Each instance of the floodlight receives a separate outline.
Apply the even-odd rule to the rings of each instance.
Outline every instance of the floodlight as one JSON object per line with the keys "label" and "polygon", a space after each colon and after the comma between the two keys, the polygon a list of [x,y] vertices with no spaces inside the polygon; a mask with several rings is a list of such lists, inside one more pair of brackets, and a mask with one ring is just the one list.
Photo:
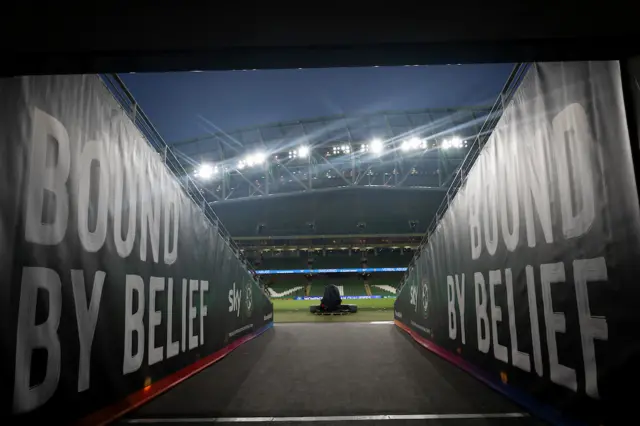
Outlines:
{"label": "floodlight", "polygon": [[300,146],[298,150],[298,156],[304,158],[305,158],[309,155],[310,151],[310,150],[308,146]]}
{"label": "floodlight", "polygon": [[450,146],[454,148],[460,148],[462,145],[462,141],[459,137],[455,136],[450,139]]}
{"label": "floodlight", "polygon": [[217,171],[217,168],[215,168],[209,164],[204,163],[206,164],[201,164],[195,174],[196,176],[197,177],[203,180],[210,180]]}
{"label": "floodlight", "polygon": [[237,164],[237,169],[240,170],[244,169],[244,168],[246,165],[244,161],[240,160]]}
{"label": "floodlight", "polygon": [[373,139],[375,140],[372,140],[370,146],[370,150],[374,153],[381,153],[384,148],[384,146],[381,140],[377,139]]}
{"label": "floodlight", "polygon": [[420,148],[420,142],[421,142],[417,137],[413,137],[408,141],[410,149],[416,149]]}
{"label": "floodlight", "polygon": [[461,138],[455,136],[451,138],[443,141],[442,146],[443,149],[456,148],[460,148],[463,146],[463,142]]}
{"label": "floodlight", "polygon": [[266,155],[263,153],[258,152],[258,153],[251,154],[247,156],[245,161],[244,162],[247,166],[251,167],[255,165],[259,165],[263,163],[266,159]]}
{"label": "floodlight", "polygon": [[266,155],[264,153],[260,152],[253,154],[253,159],[255,164],[262,164],[264,163],[266,159]]}
{"label": "floodlight", "polygon": [[406,140],[402,143],[401,148],[401,150],[406,152],[410,150],[412,147],[411,148],[411,143],[407,140]]}

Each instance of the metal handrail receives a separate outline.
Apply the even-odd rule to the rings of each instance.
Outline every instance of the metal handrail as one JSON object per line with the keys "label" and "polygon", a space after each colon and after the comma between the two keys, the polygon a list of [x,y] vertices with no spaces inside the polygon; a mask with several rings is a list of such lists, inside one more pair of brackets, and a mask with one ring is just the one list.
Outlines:
{"label": "metal handrail", "polygon": [[201,188],[185,170],[173,151],[163,138],[144,112],[124,83],[117,74],[100,74],[101,80],[106,87],[152,148],[162,156],[163,164],[176,179],[187,195],[196,205],[200,207],[208,221],[213,225],[217,232],[231,249],[234,254],[251,274],[253,279],[257,282],[255,271],[242,253],[240,248],[231,236],[202,194]]}
{"label": "metal handrail", "polygon": [[486,142],[489,138],[501,118],[506,107],[512,99],[516,91],[527,72],[531,64],[525,63],[518,63],[513,68],[482,126],[471,145],[467,154],[453,175],[449,186],[444,198],[431,221],[420,243],[401,280],[398,292],[402,289],[407,281],[411,272],[420,256],[424,247],[435,230],[438,224],[443,217],[453,199],[468,177],[468,172],[474,164]]}

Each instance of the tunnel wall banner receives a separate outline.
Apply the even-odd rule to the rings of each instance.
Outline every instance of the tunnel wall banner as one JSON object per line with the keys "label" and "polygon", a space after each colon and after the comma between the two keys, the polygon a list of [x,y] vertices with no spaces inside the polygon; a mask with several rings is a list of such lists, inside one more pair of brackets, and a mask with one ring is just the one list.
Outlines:
{"label": "tunnel wall banner", "polygon": [[529,71],[449,207],[409,270],[395,305],[395,321],[433,349],[499,388],[551,421],[566,419],[602,425],[609,417],[634,410],[637,404],[630,400],[629,386],[637,386],[640,348],[640,271],[640,216],[622,94],[620,68],[617,62],[535,64]]}
{"label": "tunnel wall banner", "polygon": [[0,268],[2,283],[0,296],[2,373],[2,394],[14,397],[1,399],[3,416],[21,416],[24,421],[35,418],[70,422],[116,403],[193,364],[272,324],[272,305],[227,242],[184,191],[97,76],[43,76],[0,80],[0,159],[2,215],[0,219],[1,245]]}

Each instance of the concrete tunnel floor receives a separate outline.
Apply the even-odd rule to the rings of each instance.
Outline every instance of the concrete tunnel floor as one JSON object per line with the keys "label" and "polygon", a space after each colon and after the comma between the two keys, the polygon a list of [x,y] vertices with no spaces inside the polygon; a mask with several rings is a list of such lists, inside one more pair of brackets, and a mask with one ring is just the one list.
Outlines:
{"label": "concrete tunnel floor", "polygon": [[[166,423],[174,419],[176,424],[218,422],[218,418],[279,417],[307,417],[296,421],[277,422],[281,424],[312,424],[317,425],[336,424],[337,420],[323,421],[311,417],[322,416],[405,415],[418,414],[483,414],[470,420],[464,418],[368,421],[341,419],[340,424],[366,424],[395,425],[405,424],[454,425],[538,425],[545,424],[526,414],[523,409],[463,371],[420,346],[393,324],[349,323],[329,324],[277,324],[262,335],[243,345],[218,362],[122,418],[121,423]],[[492,418],[485,416],[500,413],[523,413],[525,417],[507,418]]]}

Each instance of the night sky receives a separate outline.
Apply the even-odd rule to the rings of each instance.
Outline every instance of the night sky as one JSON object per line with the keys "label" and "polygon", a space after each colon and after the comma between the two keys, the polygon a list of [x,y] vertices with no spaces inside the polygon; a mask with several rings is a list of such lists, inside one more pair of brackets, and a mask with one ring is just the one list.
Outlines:
{"label": "night sky", "polygon": [[126,74],[121,76],[146,113],[168,143],[205,135],[213,129],[208,122],[227,132],[240,128],[277,122],[338,114],[365,113],[389,110],[466,106],[493,104],[513,65],[509,64],[492,65],[461,65],[280,70],[196,72],[172,73]]}

